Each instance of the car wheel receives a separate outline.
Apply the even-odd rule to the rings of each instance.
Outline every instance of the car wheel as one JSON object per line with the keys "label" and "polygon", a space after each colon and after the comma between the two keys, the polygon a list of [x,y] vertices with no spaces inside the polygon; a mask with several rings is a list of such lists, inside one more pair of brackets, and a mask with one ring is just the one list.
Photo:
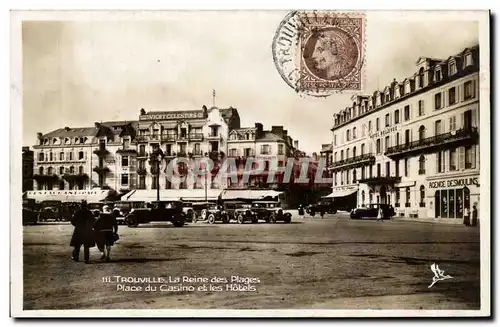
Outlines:
{"label": "car wheel", "polygon": [[270,215],[269,220],[270,223],[275,224],[277,219],[276,220],[276,216],[274,213]]}
{"label": "car wheel", "polygon": [[133,220],[129,220],[127,223],[128,227],[137,227],[138,225],[137,221]]}
{"label": "car wheel", "polygon": [[256,217],[252,217],[251,222],[254,224],[258,223],[258,219]]}
{"label": "car wheel", "polygon": [[291,223],[291,218],[292,217],[289,216],[285,217],[285,218],[284,222],[288,224]]}
{"label": "car wheel", "polygon": [[245,219],[244,218],[242,214],[239,214],[237,218],[238,225],[239,224],[243,224]]}
{"label": "car wheel", "polygon": [[214,214],[209,214],[208,217],[208,223],[210,224],[214,224],[215,222],[215,218]]}
{"label": "car wheel", "polygon": [[230,221],[229,215],[224,215],[223,218],[223,222],[224,224],[228,224]]}
{"label": "car wheel", "polygon": [[173,222],[174,227],[183,227],[185,223],[185,222],[183,218],[179,218]]}
{"label": "car wheel", "polygon": [[201,212],[201,218],[202,220],[206,220],[207,218],[207,209],[203,209]]}
{"label": "car wheel", "polygon": [[313,218],[315,216],[315,212],[313,211],[311,211],[310,214]]}

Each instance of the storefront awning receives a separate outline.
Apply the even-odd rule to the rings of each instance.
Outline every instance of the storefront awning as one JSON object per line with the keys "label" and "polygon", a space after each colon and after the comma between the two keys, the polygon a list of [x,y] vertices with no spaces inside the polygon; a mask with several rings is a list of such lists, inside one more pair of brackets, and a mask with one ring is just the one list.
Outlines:
{"label": "storefront awning", "polygon": [[333,198],[344,197],[352,194],[358,191],[358,187],[353,187],[348,186],[344,187],[335,187],[332,192],[328,195],[323,197],[324,198]]}
{"label": "storefront awning", "polygon": [[36,200],[37,202],[46,201],[78,202],[80,202],[84,200],[88,202],[99,202],[104,201],[109,194],[110,194],[110,190],[61,190],[51,191],[48,190],[44,191],[28,191],[25,196],[27,198]]}
{"label": "storefront awning", "polygon": [[284,192],[279,192],[272,190],[225,190],[222,194],[222,199],[225,200],[246,199],[247,200],[258,200],[263,199],[267,197],[277,197]]}
{"label": "storefront awning", "polygon": [[[205,189],[169,189],[167,190],[160,190],[160,201],[205,201]],[[157,190],[133,190],[121,197],[121,201],[138,202],[150,202],[157,201]],[[221,190],[208,189],[206,193],[206,199],[209,201],[213,201],[217,200],[220,195]]]}

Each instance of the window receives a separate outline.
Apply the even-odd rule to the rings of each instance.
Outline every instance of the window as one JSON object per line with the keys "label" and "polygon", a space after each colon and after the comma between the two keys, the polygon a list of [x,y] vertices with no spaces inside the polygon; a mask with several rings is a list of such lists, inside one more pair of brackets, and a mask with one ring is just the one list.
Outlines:
{"label": "window", "polygon": [[441,70],[439,69],[438,68],[435,72],[435,81],[438,82],[440,81],[442,77]]}
{"label": "window", "polygon": [[200,143],[195,143],[194,146],[194,153],[195,155],[199,155],[201,154],[201,150]]}
{"label": "window", "polygon": [[419,175],[424,175],[425,173],[425,156],[423,155],[422,154],[419,158],[419,172],[418,170]]}
{"label": "window", "polygon": [[435,104],[435,108],[436,110],[441,109],[442,105],[442,100],[441,93],[437,93],[436,95],[435,93],[435,98],[434,100]]}
{"label": "window", "polygon": [[60,152],[59,155],[59,159],[60,161],[64,161],[64,152]]}
{"label": "window", "polygon": [[79,171],[77,172],[81,175],[83,175],[84,171],[84,167],[83,166],[79,166]]}
{"label": "window", "polygon": [[405,143],[407,146],[410,142],[410,130],[408,129],[406,130],[405,131]]}
{"label": "window", "polygon": [[438,135],[442,133],[441,124],[441,120],[437,120],[435,123],[435,135]]}
{"label": "window", "polygon": [[377,154],[380,154],[381,152],[381,140],[379,139],[377,139],[376,144],[376,148]]}
{"label": "window", "polygon": [[401,189],[397,188],[395,190],[395,197],[396,195],[395,204],[396,202],[395,206],[398,207],[399,207],[400,199],[400,190]]}
{"label": "window", "polygon": [[385,173],[386,177],[390,177],[390,162],[388,162],[390,161],[386,162],[386,167],[385,171],[386,169]]}
{"label": "window", "polygon": [[419,128],[419,141],[421,141],[425,139],[425,126],[421,125]]}
{"label": "window", "polygon": [[456,149],[450,149],[449,156],[449,170],[452,171],[458,170],[457,167],[457,153]]}
{"label": "window", "polygon": [[127,138],[128,139],[123,139],[123,148],[125,149],[129,148],[130,142],[131,141]]}
{"label": "window", "polygon": [[440,173],[444,172],[444,159],[443,152],[441,151],[436,154],[437,158],[436,163],[436,170],[439,174]]}
{"label": "window", "polygon": [[333,159],[335,163],[337,160],[337,152],[335,152],[334,155],[334,159]]}
{"label": "window", "polygon": [[337,137],[338,136],[334,135],[334,146],[338,145],[337,144]]}
{"label": "window", "polygon": [[470,145],[465,147],[465,168],[468,169],[474,169],[475,167],[475,147],[474,145]]}
{"label": "window", "polygon": [[457,88],[453,87],[449,89],[448,94],[448,104],[451,105],[455,104],[456,102],[456,89]]}
{"label": "window", "polygon": [[407,104],[404,108],[405,121],[409,120],[410,118],[410,106],[408,105]]}
{"label": "window", "polygon": [[127,174],[122,174],[121,177],[121,184],[125,186],[127,186],[129,183],[129,175]]}
{"label": "window", "polygon": [[388,112],[385,116],[385,127],[389,127],[390,125],[390,116]]}
{"label": "window", "polygon": [[395,169],[396,177],[400,177],[399,164],[399,159],[396,159],[395,162]]}
{"label": "window", "polygon": [[386,136],[385,139],[385,151],[387,151],[389,146],[390,146],[389,136]]}
{"label": "window", "polygon": [[424,185],[421,185],[420,190],[420,207],[425,207],[425,189]]}
{"label": "window", "polygon": [[145,145],[140,145],[139,148],[139,156],[145,156]]}
{"label": "window", "polygon": [[344,159],[344,150],[341,150],[340,159],[342,162]]}
{"label": "window", "polygon": [[351,149],[347,148],[346,153],[346,158],[347,160],[350,156],[350,150]]}
{"label": "window", "polygon": [[69,152],[69,160],[72,161],[73,159],[73,152]]}
{"label": "window", "polygon": [[453,61],[454,62],[450,62],[449,67],[449,72],[450,76],[452,76],[456,74],[457,72],[457,67],[455,62]]}
{"label": "window", "polygon": [[69,168],[70,174],[75,174],[75,167],[74,166],[70,166],[70,170]]}
{"label": "window", "polygon": [[364,208],[365,204],[365,192],[363,189],[362,194],[362,205]]}
{"label": "window", "polygon": [[82,151],[81,150],[78,154],[78,158],[79,160],[83,160],[84,158],[84,152]]}
{"label": "window", "polygon": [[450,131],[455,131],[456,129],[456,117],[454,116],[452,117],[450,117],[449,121],[450,127]]}
{"label": "window", "polygon": [[284,145],[282,144],[278,144],[278,155],[284,155]]}
{"label": "window", "polygon": [[39,167],[39,175],[43,175],[44,173],[44,168],[43,167]]}
{"label": "window", "polygon": [[357,153],[356,154],[357,150],[356,152],[356,146],[354,146],[353,149],[353,158],[355,158]]}
{"label": "window", "polygon": [[334,175],[334,185],[337,186],[337,172],[335,172]]}
{"label": "window", "polygon": [[406,158],[404,160],[404,173],[405,177],[408,177],[409,165],[409,160],[410,159]]}
{"label": "window", "polygon": [[261,154],[268,154],[266,155],[270,154],[270,146],[268,145],[261,145]]}
{"label": "window", "polygon": [[365,179],[365,171],[366,167],[362,166],[364,167],[361,167],[361,179]]}
{"label": "window", "polygon": [[394,118],[394,122],[395,124],[399,124],[400,120],[400,111],[398,108],[396,111],[395,109]]}
{"label": "window", "polygon": [[235,157],[237,156],[237,149],[235,148],[233,148],[229,150],[229,154],[230,156]]}
{"label": "window", "polygon": [[52,167],[48,167],[47,173],[48,175],[52,175],[53,173],[53,168]]}
{"label": "window", "polygon": [[51,151],[49,154],[49,161],[53,161],[53,154]]}
{"label": "window", "polygon": [[38,157],[38,161],[44,161],[44,153],[42,152],[40,153],[39,153]]}
{"label": "window", "polygon": [[425,114],[424,101],[425,100],[419,100],[418,103],[419,116],[421,116]]}
{"label": "window", "polygon": [[423,86],[424,73],[424,69],[425,68],[421,67],[418,74],[419,86],[421,89],[424,85]]}
{"label": "window", "polygon": [[349,184],[350,182],[350,170],[347,170],[345,174],[346,174],[346,184]]}
{"label": "window", "polygon": [[346,140],[349,141],[350,141],[350,130],[348,129],[346,133]]}
{"label": "window", "polygon": [[406,187],[406,201],[405,205],[406,207],[410,207],[410,187]]}
{"label": "window", "polygon": [[362,144],[361,147],[361,155],[364,155],[365,149],[365,144]]}
{"label": "window", "polygon": [[467,53],[465,56],[465,66],[467,67],[473,65],[473,60],[472,55],[471,53]]}
{"label": "window", "polygon": [[376,120],[376,131],[379,131],[380,127],[380,123],[379,125],[380,122],[378,117]]}
{"label": "window", "polygon": [[357,182],[357,176],[356,169],[353,169],[353,175],[352,182],[355,183]]}
{"label": "window", "polygon": [[466,100],[470,99],[474,97],[474,91],[472,83],[472,81],[468,81],[464,83],[464,100]]}
{"label": "window", "polygon": [[357,135],[356,137],[356,127],[353,127],[352,134],[353,139],[356,139]]}
{"label": "window", "polygon": [[377,177],[381,177],[381,165],[379,162],[377,165]]}
{"label": "window", "polygon": [[372,123],[370,120],[368,123],[368,131],[371,132],[372,128]]}
{"label": "window", "polygon": [[373,165],[370,165],[369,168],[369,178],[372,178],[373,176]]}
{"label": "window", "polygon": [[396,143],[395,141],[397,147],[400,143],[400,136],[399,132],[397,132],[395,138],[396,136]]}
{"label": "window", "polygon": [[59,171],[60,175],[63,175],[64,173],[64,167],[60,167]]}
{"label": "window", "polygon": [[129,157],[127,156],[122,156],[121,161],[122,168],[123,167],[128,167],[129,163]]}

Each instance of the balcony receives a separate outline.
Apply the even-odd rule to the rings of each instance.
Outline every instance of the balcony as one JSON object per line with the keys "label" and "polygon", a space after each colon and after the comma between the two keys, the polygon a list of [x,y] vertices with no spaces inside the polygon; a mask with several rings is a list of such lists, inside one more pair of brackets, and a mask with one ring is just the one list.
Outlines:
{"label": "balcony", "polygon": [[375,157],[373,154],[369,153],[370,154],[365,154],[357,156],[343,160],[333,162],[331,166],[331,170],[336,171],[337,171],[349,168],[349,169],[354,168],[360,167],[373,164],[375,161]]}
{"label": "balcony", "polygon": [[87,174],[83,173],[82,174],[78,173],[67,173],[63,175],[63,178],[68,181],[81,181],[86,180],[90,177]]}
{"label": "balcony", "polygon": [[164,142],[175,142],[177,139],[177,135],[173,134],[168,134],[166,135],[162,135],[161,137],[161,141]]}
{"label": "balcony", "polygon": [[381,177],[372,177],[358,180],[361,184],[362,183],[370,185],[392,185],[401,181],[401,177],[385,177],[379,176]]}
{"label": "balcony", "polygon": [[388,149],[385,153],[386,156],[391,157],[396,157],[416,152],[431,152],[437,147],[443,147],[450,146],[458,142],[462,145],[468,142],[472,142],[476,140],[478,136],[477,128],[462,129],[452,132],[445,133],[434,136],[411,142],[390,147]]}
{"label": "balcony", "polygon": [[141,167],[137,169],[137,174],[140,175],[145,175],[147,174],[147,170],[143,167]]}
{"label": "balcony", "polygon": [[145,152],[138,152],[137,154],[137,158],[139,159],[143,159],[147,158],[148,154]]}
{"label": "balcony", "polygon": [[110,169],[108,167],[104,166],[95,166],[93,169],[93,171],[100,174],[101,173],[106,173],[110,171]]}
{"label": "balcony", "polygon": [[148,138],[148,136],[146,135],[139,135],[137,136],[136,136],[135,140],[139,143],[143,142],[147,142]]}
{"label": "balcony", "polygon": [[57,175],[53,174],[46,175],[40,174],[34,174],[32,178],[38,182],[52,182],[58,180],[59,178]]}
{"label": "balcony", "polygon": [[202,141],[203,139],[203,134],[201,133],[193,133],[189,134],[189,140],[192,141]]}
{"label": "balcony", "polygon": [[92,152],[100,157],[105,156],[110,153],[109,152],[106,148],[102,147],[98,148]]}
{"label": "balcony", "polygon": [[187,153],[185,152],[178,152],[177,155],[177,157],[187,157]]}
{"label": "balcony", "polygon": [[137,153],[136,149],[130,148],[121,148],[123,149],[118,149],[117,152],[119,154],[133,154]]}
{"label": "balcony", "polygon": [[214,141],[218,140],[222,140],[222,135],[218,133],[217,134],[213,134],[211,133],[207,136],[207,140],[211,140]]}

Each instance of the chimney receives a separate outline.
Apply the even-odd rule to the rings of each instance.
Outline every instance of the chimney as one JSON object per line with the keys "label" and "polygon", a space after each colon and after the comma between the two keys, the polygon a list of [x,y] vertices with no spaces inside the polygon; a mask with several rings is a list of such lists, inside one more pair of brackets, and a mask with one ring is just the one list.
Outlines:
{"label": "chimney", "polygon": [[140,115],[146,115],[146,113],[145,109],[141,108],[140,113]]}
{"label": "chimney", "polygon": [[283,138],[283,126],[271,126],[271,132],[276,135],[282,138]]}
{"label": "chimney", "polygon": [[95,128],[98,128],[102,125],[98,122],[93,123],[95,124]]}
{"label": "chimney", "polygon": [[72,129],[66,126],[64,129],[67,131],[70,131]]}
{"label": "chimney", "polygon": [[38,140],[42,140],[43,134],[40,132],[38,132],[37,135]]}
{"label": "chimney", "polygon": [[298,140],[294,140],[293,145],[294,143],[294,148],[297,149],[298,149],[299,145],[299,141]]}
{"label": "chimney", "polygon": [[283,139],[286,141],[284,142],[288,142],[288,132],[287,130],[283,130]]}
{"label": "chimney", "polygon": [[203,112],[203,116],[206,118],[208,115],[208,110],[205,104],[204,106],[203,104],[202,108]]}

